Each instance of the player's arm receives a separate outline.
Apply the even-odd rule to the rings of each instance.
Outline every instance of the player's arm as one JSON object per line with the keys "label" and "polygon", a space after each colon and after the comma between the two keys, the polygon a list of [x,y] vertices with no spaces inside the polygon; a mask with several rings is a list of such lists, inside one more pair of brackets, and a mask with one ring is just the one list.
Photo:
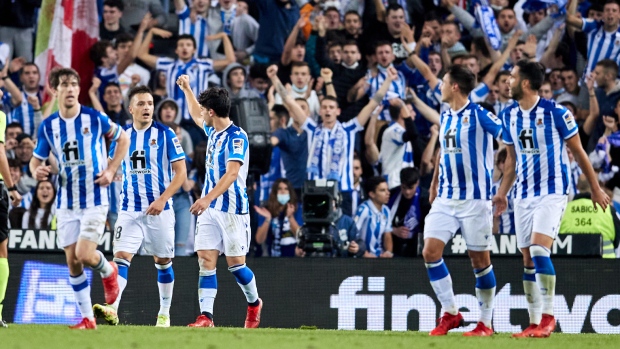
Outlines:
{"label": "player's arm", "polygon": [[432,182],[431,183],[429,197],[429,202],[432,204],[438,194],[439,176],[440,159],[441,155],[441,151],[436,155],[435,166],[433,172]]}
{"label": "player's arm", "polygon": [[[508,204],[507,199],[507,195],[513,185],[516,178],[516,154],[515,149],[513,144],[506,144],[507,156],[505,162],[503,175],[500,187],[498,189],[497,195],[493,199],[493,204],[495,207],[495,216],[500,216],[506,209]],[[505,128],[503,132],[508,132]]]}
{"label": "player's arm", "polygon": [[372,165],[377,164],[379,160],[380,152],[377,146],[377,143],[375,138],[376,132],[376,125],[378,116],[383,108],[379,108],[379,112],[373,112],[366,128],[366,132],[364,138],[364,142],[366,147],[365,151],[365,155],[368,162]]}
{"label": "player's arm", "polygon": [[114,177],[122,161],[129,149],[130,141],[129,137],[125,131],[116,124],[112,123],[113,126],[110,129],[105,135],[106,138],[116,143],[115,151],[113,157],[108,163],[108,167],[103,171],[97,175],[96,183],[102,186],[106,186],[112,183]]}
{"label": "player's arm", "polygon": [[188,104],[189,113],[196,125],[198,125],[202,130],[204,122],[201,113],[201,108],[191,88],[188,75],[181,75],[177,80],[177,84],[181,89],[185,95],[185,98]]}
{"label": "player's arm", "polygon": [[234,48],[227,34],[221,31],[220,33],[213,35],[207,37],[207,41],[216,40],[221,39],[223,44],[224,52],[226,58],[221,60],[213,60],[213,69],[217,72],[221,72],[229,65],[236,62],[236,58]]}
{"label": "player's arm", "polygon": [[278,69],[277,65],[270,65],[267,70],[267,74],[276,90],[282,99],[284,104],[288,109],[293,120],[300,126],[304,124],[307,118],[306,114],[297,103],[294,98],[294,97],[290,95],[288,91],[282,83],[277,75]]}
{"label": "player's arm", "polygon": [[578,1],[576,0],[572,0],[574,1],[569,1],[569,3],[567,7],[567,11],[566,24],[571,27],[581,30],[583,28],[584,20],[576,15],[576,11],[578,3]]}
{"label": "player's arm", "polygon": [[372,113],[375,108],[383,103],[383,100],[387,92],[390,87],[392,82],[398,79],[398,73],[395,68],[389,67],[387,70],[386,78],[379,89],[357,116],[357,120],[360,125],[365,125]]}
{"label": "player's arm", "polygon": [[195,202],[190,209],[190,213],[197,215],[201,214],[210,206],[211,202],[215,200],[230,188],[230,186],[236,181],[240,169],[243,164],[239,161],[235,160],[227,161],[226,172],[217,183],[216,186],[203,197]]}
{"label": "player's arm", "polygon": [[169,185],[166,189],[148,208],[145,213],[147,215],[159,215],[163,210],[167,201],[178,191],[187,179],[187,174],[185,161],[184,157],[171,164],[174,172],[174,175]]}
{"label": "player's arm", "polygon": [[591,189],[592,200],[595,208],[597,204],[604,210],[606,209],[610,201],[609,196],[601,188],[599,184],[598,177],[591,164],[588,157],[581,144],[581,141],[578,133],[566,141],[566,145],[571,151],[576,161],[586,177],[590,185]]}
{"label": "player's arm", "polygon": [[383,243],[384,249],[385,251],[379,256],[382,258],[392,258],[393,256],[393,239],[391,231],[389,232],[385,232],[383,235]]}

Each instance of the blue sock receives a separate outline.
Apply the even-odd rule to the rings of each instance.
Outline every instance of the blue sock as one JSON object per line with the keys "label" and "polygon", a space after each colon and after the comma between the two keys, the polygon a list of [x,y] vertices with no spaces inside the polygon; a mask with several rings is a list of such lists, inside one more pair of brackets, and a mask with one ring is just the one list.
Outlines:
{"label": "blue sock", "polygon": [[550,258],[551,251],[544,246],[536,245],[532,245],[530,248],[530,253],[536,269],[536,282],[540,290],[542,297],[542,313],[553,316],[553,300],[555,292],[556,277],[554,267]]}
{"label": "blue sock", "polygon": [[169,309],[170,309],[173,292],[174,284],[174,272],[172,266],[172,261],[164,265],[155,264],[155,266],[158,270],[158,287],[160,298],[160,309],[158,315],[165,315],[169,316]]}
{"label": "blue sock", "polygon": [[493,313],[493,309],[496,286],[496,281],[492,265],[487,266],[489,267],[474,270],[476,278],[476,295],[479,303],[480,313],[480,322],[483,322],[487,327],[491,328],[492,324],[491,323]]}
{"label": "blue sock", "polygon": [[200,309],[202,314],[205,315],[211,319],[213,318],[213,310],[214,300],[216,296],[217,292],[217,286],[216,269],[212,270],[201,270],[199,274],[199,291],[198,289]]}
{"label": "blue sock", "polygon": [[244,264],[236,265],[228,268],[230,272],[232,272],[235,277],[238,284],[244,293],[247,301],[250,306],[255,306],[259,305],[258,295],[256,283],[254,275],[252,271]]}
{"label": "blue sock", "polygon": [[425,263],[430,281],[432,287],[443,308],[443,311],[454,315],[458,314],[458,311],[452,286],[452,280],[446,265],[445,264],[443,259],[435,262]]}

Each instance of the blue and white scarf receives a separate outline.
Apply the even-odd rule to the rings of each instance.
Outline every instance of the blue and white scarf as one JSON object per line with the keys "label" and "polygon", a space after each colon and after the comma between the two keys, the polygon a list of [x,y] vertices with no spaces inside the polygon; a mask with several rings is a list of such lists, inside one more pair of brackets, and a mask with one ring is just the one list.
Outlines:
{"label": "blue and white scarf", "polygon": [[222,29],[227,35],[231,35],[232,26],[232,22],[234,21],[236,14],[236,4],[235,4],[227,11],[221,8],[220,12],[223,29]]}
{"label": "blue and white scarf", "polygon": [[474,0],[473,4],[475,7],[475,15],[477,22],[477,26],[479,26],[483,32],[489,43],[494,50],[500,50],[502,43],[502,39],[501,34],[494,15],[493,9],[489,5],[488,0]]}
{"label": "blue and white scarf", "polygon": [[[311,148],[310,147],[311,155],[308,160],[308,172],[315,177],[319,176],[319,171],[320,161],[324,146],[331,146],[331,151],[327,150],[327,159],[329,163],[328,173],[325,179],[341,181],[341,168],[345,147],[346,133],[340,122],[337,122],[329,135],[323,126],[318,127],[315,132]],[[328,140],[328,144],[324,145],[326,137]]]}

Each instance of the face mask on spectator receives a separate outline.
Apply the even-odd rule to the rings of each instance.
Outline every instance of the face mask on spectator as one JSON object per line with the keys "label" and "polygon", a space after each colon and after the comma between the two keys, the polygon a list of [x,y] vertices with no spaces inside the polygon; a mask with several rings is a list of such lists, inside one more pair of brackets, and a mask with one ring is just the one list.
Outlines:
{"label": "face mask on spectator", "polygon": [[282,205],[284,205],[288,203],[290,199],[290,195],[288,194],[277,194],[277,198],[278,202]]}

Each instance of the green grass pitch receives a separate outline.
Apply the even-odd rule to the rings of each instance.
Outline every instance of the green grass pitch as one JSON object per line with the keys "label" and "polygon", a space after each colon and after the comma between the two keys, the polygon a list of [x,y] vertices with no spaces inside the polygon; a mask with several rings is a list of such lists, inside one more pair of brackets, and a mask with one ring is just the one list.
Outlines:
{"label": "green grass pitch", "polygon": [[419,332],[390,332],[348,331],[297,329],[264,329],[248,330],[237,328],[192,329],[182,327],[160,328],[141,326],[125,326],[111,327],[102,325],[95,331],[71,331],[64,326],[40,325],[12,325],[7,329],[0,329],[0,349],[100,349],[142,348],[149,349],[165,348],[170,349],[201,349],[244,348],[259,349],[294,348],[313,349],[324,348],[347,349],[369,348],[376,349],[419,348],[490,349],[517,348],[565,349],[580,348],[595,349],[620,348],[620,335],[574,334],[564,334],[556,333],[546,339],[512,339],[509,334],[497,334],[489,338],[463,338],[461,333],[452,333],[444,337],[429,337],[427,333]]}

